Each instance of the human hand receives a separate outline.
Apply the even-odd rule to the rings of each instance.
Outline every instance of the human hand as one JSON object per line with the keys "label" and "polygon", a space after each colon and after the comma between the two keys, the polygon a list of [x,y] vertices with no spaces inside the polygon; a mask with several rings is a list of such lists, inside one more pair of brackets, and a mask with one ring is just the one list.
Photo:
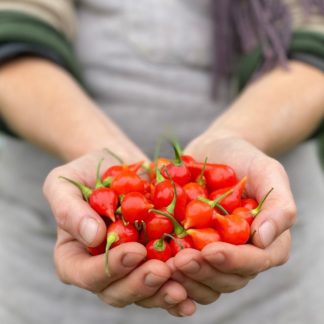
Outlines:
{"label": "human hand", "polygon": [[[93,188],[95,179],[93,170],[95,170],[98,162],[103,156],[103,151],[89,154],[53,170],[48,176],[44,184],[43,190],[55,217],[58,227],[54,257],[56,269],[59,277],[64,283],[71,284],[90,291],[94,293],[107,304],[117,307],[122,307],[134,303],[144,307],[158,307],[171,310],[174,315],[188,315],[194,311],[194,303],[187,298],[186,290],[177,282],[170,279],[171,273],[170,268],[163,262],[156,260],[151,260],[144,262],[146,255],[146,248],[138,243],[128,243],[118,246],[110,251],[109,260],[110,277],[105,274],[105,255],[92,256],[86,251],[86,246],[96,246],[102,242],[106,234],[106,225],[99,215],[84,201],[79,190],[59,177],[64,176],[76,180]],[[111,157],[107,157],[102,166],[102,170],[111,164],[117,164]]]}
{"label": "human hand", "polygon": [[178,280],[186,289],[189,297],[200,303],[205,304],[211,303],[219,297],[220,293],[234,291],[243,287],[254,277],[259,273],[272,267],[280,265],[287,261],[290,249],[290,236],[289,229],[295,220],[296,209],[289,185],[288,178],[282,166],[275,160],[269,157],[247,142],[237,137],[223,137],[217,138],[210,136],[203,135],[191,143],[184,152],[192,155],[201,161],[208,157],[208,162],[224,163],[233,167],[240,178],[247,174],[248,180],[247,191],[249,196],[255,197],[259,201],[272,186],[274,190],[264,205],[262,212],[258,215],[252,225],[253,245],[236,246],[221,242],[208,245],[200,252],[193,250],[183,250],[168,264],[173,271],[173,279]]}

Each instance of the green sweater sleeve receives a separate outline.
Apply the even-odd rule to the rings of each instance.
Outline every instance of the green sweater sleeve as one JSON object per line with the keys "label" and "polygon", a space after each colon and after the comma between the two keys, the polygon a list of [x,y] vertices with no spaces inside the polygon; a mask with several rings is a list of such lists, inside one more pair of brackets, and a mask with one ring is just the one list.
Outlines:
{"label": "green sweater sleeve", "polygon": [[[84,86],[78,62],[71,44],[63,33],[57,30],[47,23],[35,17],[15,11],[0,11],[0,64],[19,56],[36,56],[48,59],[58,64],[68,71],[82,86]],[[4,121],[0,119],[0,131],[12,136],[16,136],[7,126]]]}

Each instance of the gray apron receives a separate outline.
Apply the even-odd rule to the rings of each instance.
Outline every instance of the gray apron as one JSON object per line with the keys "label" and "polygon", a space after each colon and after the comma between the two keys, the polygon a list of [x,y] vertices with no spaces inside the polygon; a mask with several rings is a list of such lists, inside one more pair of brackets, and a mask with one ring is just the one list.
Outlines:
{"label": "gray apron", "polygon": [[[0,140],[0,278],[0,324],[93,324],[102,323],[117,324],[126,323],[139,324],[152,322],[157,323],[182,323],[231,324],[266,323],[287,324],[322,323],[324,318],[322,285],[324,281],[324,236],[321,231],[324,226],[324,190],[323,177],[317,157],[314,142],[306,142],[280,158],[289,175],[299,211],[298,220],[293,229],[293,246],[291,258],[287,264],[261,274],[240,291],[224,295],[212,305],[198,307],[196,315],[185,319],[172,318],[163,310],[147,310],[134,306],[118,309],[105,305],[92,294],[75,287],[63,285],[56,277],[52,259],[53,248],[55,241],[55,223],[41,192],[41,186],[48,172],[61,162],[27,143],[2,136]],[[211,34],[210,0],[176,0],[82,0],[79,7],[79,31],[76,46],[85,74],[86,80],[93,96],[98,103],[148,155],[152,156],[156,138],[167,132],[175,133],[184,145],[201,132],[221,113],[225,103],[210,101],[211,79],[210,72],[211,60]]]}

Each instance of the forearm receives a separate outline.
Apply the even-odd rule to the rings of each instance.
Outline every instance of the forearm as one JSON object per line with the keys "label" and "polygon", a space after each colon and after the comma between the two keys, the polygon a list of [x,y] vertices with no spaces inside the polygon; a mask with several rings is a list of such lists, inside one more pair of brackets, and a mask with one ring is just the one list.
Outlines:
{"label": "forearm", "polygon": [[324,74],[313,67],[297,62],[291,62],[289,66],[289,71],[278,68],[264,76],[259,80],[250,85],[237,99],[211,126],[206,133],[206,138],[216,136],[237,136],[242,137],[250,142],[263,151],[271,155],[277,155],[287,150],[311,135],[318,126],[324,117]]}
{"label": "forearm", "polygon": [[7,64],[0,68],[0,113],[11,129],[24,138],[66,160],[70,160],[90,151],[105,147],[109,147],[126,159],[132,155],[139,156],[140,152],[118,128],[113,122],[103,114],[70,76],[64,70],[48,61],[36,58],[24,58]]}

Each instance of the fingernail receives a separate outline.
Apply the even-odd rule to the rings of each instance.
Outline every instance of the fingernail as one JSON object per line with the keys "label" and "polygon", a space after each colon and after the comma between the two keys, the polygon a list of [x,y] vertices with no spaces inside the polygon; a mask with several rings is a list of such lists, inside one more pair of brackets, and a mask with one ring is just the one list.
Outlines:
{"label": "fingernail", "polygon": [[152,287],[158,286],[162,284],[166,279],[166,278],[150,273],[145,276],[144,282],[147,286]]}
{"label": "fingernail", "polygon": [[181,265],[181,270],[186,272],[189,273],[193,274],[198,272],[200,269],[200,264],[196,261],[193,260],[191,261],[186,264],[182,266]]}
{"label": "fingernail", "polygon": [[144,259],[144,255],[139,253],[129,253],[125,255],[124,256],[122,259],[122,264],[126,267],[133,267],[137,265],[138,263]]}
{"label": "fingernail", "polygon": [[259,235],[262,243],[264,247],[266,247],[272,242],[275,237],[276,233],[276,230],[274,224],[270,221],[266,221],[260,226],[259,231]]}
{"label": "fingernail", "polygon": [[80,227],[80,234],[82,238],[86,243],[90,245],[94,240],[97,234],[98,229],[98,225],[97,221],[92,218],[85,217],[81,222]]}

